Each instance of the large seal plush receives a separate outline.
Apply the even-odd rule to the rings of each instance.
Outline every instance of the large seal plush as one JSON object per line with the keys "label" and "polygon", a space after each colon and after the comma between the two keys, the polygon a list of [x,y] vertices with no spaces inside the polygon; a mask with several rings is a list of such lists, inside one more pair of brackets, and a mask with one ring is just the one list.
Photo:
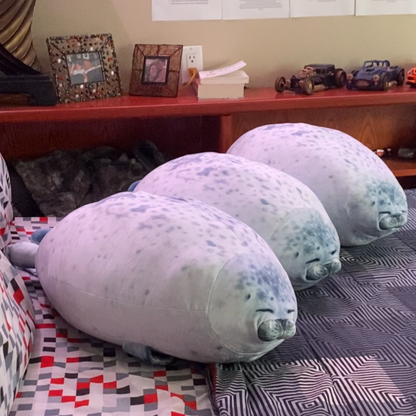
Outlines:
{"label": "large seal plush", "polygon": [[124,192],[75,210],[66,217],[40,241],[35,263],[39,279],[51,303],[70,324],[91,335],[116,344],[125,345],[144,345],[164,354],[188,360],[203,362],[229,362],[254,360],[277,346],[285,339],[294,335],[297,312],[296,299],[288,276],[270,248],[251,228],[219,210],[199,202],[152,195],[142,192]]}
{"label": "large seal plush", "polygon": [[287,272],[295,290],[308,288],[329,275],[338,272],[341,266],[339,259],[340,242],[335,229],[320,201],[312,191],[297,180],[264,164],[250,161],[241,157],[216,153],[201,153],[181,157],[164,164],[152,171],[136,185],[135,191],[143,191],[160,195],[198,199],[229,214],[253,228],[270,246]]}
{"label": "large seal plush", "polygon": [[280,170],[294,177],[309,187],[320,199],[336,228],[343,246],[356,246],[363,245],[390,234],[404,225],[407,220],[407,203],[404,191],[386,164],[368,148],[352,137],[338,130],[299,123],[293,124],[275,124],[262,126],[245,133],[229,148],[228,153],[264,163]]}

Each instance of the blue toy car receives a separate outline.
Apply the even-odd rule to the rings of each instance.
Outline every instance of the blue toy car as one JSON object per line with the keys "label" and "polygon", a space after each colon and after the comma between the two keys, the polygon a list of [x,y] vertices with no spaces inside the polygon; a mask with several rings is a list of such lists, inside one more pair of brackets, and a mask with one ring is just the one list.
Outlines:
{"label": "blue toy car", "polygon": [[404,68],[397,66],[391,66],[389,60],[373,60],[371,61],[365,61],[361,69],[353,71],[347,75],[347,83],[346,85],[347,89],[366,90],[387,90],[394,85],[403,85],[405,78]]}

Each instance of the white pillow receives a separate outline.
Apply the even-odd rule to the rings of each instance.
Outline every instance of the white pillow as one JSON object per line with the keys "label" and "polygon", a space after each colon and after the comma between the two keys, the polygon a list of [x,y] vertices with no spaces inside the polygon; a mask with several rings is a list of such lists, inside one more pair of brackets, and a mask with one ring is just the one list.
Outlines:
{"label": "white pillow", "polygon": [[197,201],[189,201],[152,195],[142,192],[124,192],[74,210],[44,237],[40,244],[36,259],[36,269],[43,288],[52,304],[70,324],[91,335],[119,345],[137,343],[174,357],[203,362],[249,361],[257,358],[279,345],[284,339],[294,335],[297,312],[296,298],[286,273],[270,248],[252,229],[221,211]]}
{"label": "white pillow", "polygon": [[11,241],[10,224],[13,219],[13,214],[11,190],[9,173],[7,167],[6,163],[0,154],[0,250],[7,246]]}
{"label": "white pillow", "polygon": [[166,163],[153,170],[136,185],[135,191],[144,191],[154,194],[177,197],[194,198],[220,209],[248,225],[268,243],[288,274],[295,290],[307,289],[331,274],[338,272],[341,267],[339,259],[340,243],[335,229],[320,201],[310,189],[294,178],[267,165],[231,155],[215,153],[201,153],[184,156]]}
{"label": "white pillow", "polygon": [[33,342],[35,329],[34,318],[34,311],[29,295],[22,279],[15,268],[11,265],[5,256],[0,251],[0,415],[7,415],[10,410],[20,382],[25,374]]}
{"label": "white pillow", "polygon": [[293,124],[275,124],[259,127],[244,134],[231,146],[227,153],[244,157],[248,159],[265,163],[290,175],[302,182],[316,194],[325,208],[336,228],[343,246],[357,246],[369,243],[381,237],[388,235],[402,227],[407,222],[407,201],[403,190],[391,171],[381,159],[359,141],[340,131],[301,123]]}

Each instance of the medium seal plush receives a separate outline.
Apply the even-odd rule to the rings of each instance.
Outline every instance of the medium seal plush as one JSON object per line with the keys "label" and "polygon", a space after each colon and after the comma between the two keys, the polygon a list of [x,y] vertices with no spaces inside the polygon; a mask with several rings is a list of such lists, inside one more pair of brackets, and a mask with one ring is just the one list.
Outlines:
{"label": "medium seal plush", "polygon": [[324,208],[312,191],[300,182],[286,174],[261,163],[253,162],[237,156],[209,152],[184,156],[166,163],[153,170],[137,184],[134,191],[145,191],[153,194],[197,199],[207,204],[220,209],[248,225],[260,235],[270,246],[287,272],[295,290],[305,289],[312,286],[329,275],[338,272],[341,266],[339,259],[340,243],[335,229]]}
{"label": "medium seal plush", "polygon": [[369,149],[357,140],[341,131],[299,123],[293,124],[274,124],[258,127],[242,135],[230,148],[227,153],[241,156],[248,159],[261,162],[278,169],[294,177],[310,188],[320,199],[336,228],[343,246],[357,246],[366,244],[396,231],[407,222],[407,203],[404,191],[393,174],[383,161]]}
{"label": "medium seal plush", "polygon": [[189,201],[141,193],[124,192],[75,210],[66,217],[41,240],[35,261],[38,277],[51,303],[68,322],[79,329],[98,338],[127,347],[128,352],[140,351],[142,345],[167,355],[198,362],[226,362],[254,360],[277,346],[285,339],[294,335],[297,312],[296,299],[287,274],[267,244],[251,228],[221,211],[197,201]]}

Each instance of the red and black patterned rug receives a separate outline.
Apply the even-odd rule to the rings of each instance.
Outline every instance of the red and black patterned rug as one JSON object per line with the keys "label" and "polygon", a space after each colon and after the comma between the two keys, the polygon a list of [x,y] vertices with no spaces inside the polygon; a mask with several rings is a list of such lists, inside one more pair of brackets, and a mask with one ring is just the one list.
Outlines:
{"label": "red and black patterned rug", "polygon": [[[35,311],[36,328],[34,345],[26,374],[21,385],[9,416],[85,416],[128,415],[189,416],[193,415],[208,416],[213,415],[208,394],[208,387],[202,372],[202,366],[186,363],[165,367],[154,367],[142,364],[119,347],[88,336],[67,324],[51,306],[37,278],[21,271],[31,297]],[[11,229],[12,241],[26,241],[35,229],[52,227],[57,223],[57,218],[17,218]]]}

